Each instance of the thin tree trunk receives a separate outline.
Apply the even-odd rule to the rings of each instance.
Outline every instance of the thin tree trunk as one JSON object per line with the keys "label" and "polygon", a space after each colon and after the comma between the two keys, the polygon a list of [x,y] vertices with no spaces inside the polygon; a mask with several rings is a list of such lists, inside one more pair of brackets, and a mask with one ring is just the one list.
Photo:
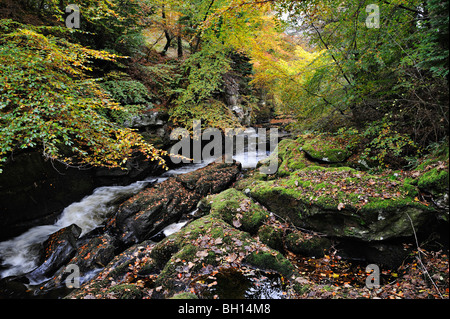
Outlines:
{"label": "thin tree trunk", "polygon": [[177,50],[178,58],[182,58],[183,56],[182,39],[180,35],[178,35],[177,40]]}

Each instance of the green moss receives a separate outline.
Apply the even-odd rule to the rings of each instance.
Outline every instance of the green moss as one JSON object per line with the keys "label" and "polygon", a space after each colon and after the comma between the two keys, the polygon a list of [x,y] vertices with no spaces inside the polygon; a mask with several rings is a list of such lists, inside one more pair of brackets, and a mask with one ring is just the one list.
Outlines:
{"label": "green moss", "polygon": [[211,208],[211,216],[219,218],[233,226],[240,225],[238,228],[244,231],[254,234],[267,218],[267,212],[258,204],[238,190],[232,188],[216,195],[208,196],[206,200],[209,204]]}
{"label": "green moss", "polygon": [[116,298],[121,299],[139,299],[143,297],[143,293],[136,285],[130,284],[122,284],[111,287],[107,290],[105,294],[112,293],[114,294]]}
{"label": "green moss", "polygon": [[301,295],[305,294],[311,290],[311,285],[302,285],[298,283],[295,283],[293,286],[293,288],[297,294]]}
{"label": "green moss", "polygon": [[302,149],[310,156],[314,159],[332,163],[338,163],[343,162],[351,156],[351,152],[347,149],[347,145],[340,140],[330,136],[321,135],[310,138],[305,139]]}
{"label": "green moss", "polygon": [[184,292],[176,294],[172,297],[168,299],[199,299],[194,293]]}
{"label": "green moss", "polygon": [[305,256],[309,256],[320,257],[324,256],[325,252],[329,250],[331,246],[331,242],[329,239],[322,237],[316,237],[306,236],[302,233],[298,231],[291,233],[287,235],[285,239],[286,245],[288,250],[296,254],[300,254]]}
{"label": "green moss", "polygon": [[253,198],[275,213],[289,220],[297,226],[325,233],[331,236],[353,237],[368,240],[375,240],[397,236],[393,229],[399,234],[409,235],[411,226],[403,222],[401,212],[409,212],[416,216],[415,224],[422,225],[428,213],[433,212],[433,207],[425,205],[417,199],[418,191],[414,185],[397,180],[392,180],[389,175],[375,175],[343,167],[337,168],[309,166],[286,177],[271,181],[264,181],[254,182],[250,188],[250,193]]}
{"label": "green moss", "polygon": [[271,225],[264,225],[259,229],[258,234],[258,236],[261,241],[262,242],[272,248],[279,251],[283,251],[284,250],[283,243],[283,230],[282,230]]}
{"label": "green moss", "polygon": [[438,168],[434,168],[421,175],[418,180],[417,185],[420,189],[426,190],[436,195],[442,193],[447,190],[448,190],[449,186],[449,174],[448,170],[439,170]]}
{"label": "green moss", "polygon": [[245,261],[251,265],[265,270],[274,270],[286,277],[291,276],[295,270],[292,264],[282,255],[278,252],[265,252],[259,251],[252,253],[246,257]]}

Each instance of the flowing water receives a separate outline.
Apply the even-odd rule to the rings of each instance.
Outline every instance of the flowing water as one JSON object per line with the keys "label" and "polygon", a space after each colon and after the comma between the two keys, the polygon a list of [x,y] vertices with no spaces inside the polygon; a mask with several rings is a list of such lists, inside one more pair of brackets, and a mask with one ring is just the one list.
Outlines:
{"label": "flowing water", "polygon": [[112,212],[115,205],[111,204],[118,198],[129,195],[133,195],[143,189],[150,181],[150,179],[131,184],[127,186],[118,186],[102,187],[95,189],[92,195],[87,196],[80,201],[72,204],[65,208],[54,224],[33,227],[21,235],[9,240],[0,243],[0,259],[5,270],[0,273],[0,278],[26,273],[35,268],[39,250],[39,245],[43,242],[53,233],[72,224],[78,225],[82,230],[81,236],[101,225]]}
{"label": "flowing water", "polygon": [[[115,186],[99,187],[90,195],[77,202],[67,206],[54,224],[37,226],[14,238],[0,243],[0,278],[24,274],[36,268],[40,245],[53,233],[72,224],[78,225],[82,230],[81,236],[102,225],[113,212],[119,199],[136,194],[150,183],[159,183],[170,177],[191,172],[206,166],[215,160],[211,158],[196,164],[189,164],[166,172],[158,177],[151,176],[144,180],[125,186]],[[243,168],[255,168],[258,161],[268,156],[270,152],[257,152],[255,145],[247,145],[244,150],[237,150],[233,158],[241,163]],[[167,236],[180,230],[187,222],[181,221],[165,228],[162,233]],[[257,133],[253,130],[248,130],[244,132],[249,138],[250,143],[256,143]]]}

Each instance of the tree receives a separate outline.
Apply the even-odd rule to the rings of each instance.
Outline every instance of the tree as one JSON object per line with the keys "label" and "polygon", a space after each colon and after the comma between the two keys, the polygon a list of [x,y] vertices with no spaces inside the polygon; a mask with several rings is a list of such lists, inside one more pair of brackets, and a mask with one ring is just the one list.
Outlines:
{"label": "tree", "polygon": [[2,163],[7,161],[7,156],[18,149],[36,148],[41,149],[43,157],[74,165],[119,167],[138,152],[145,154],[149,159],[158,161],[163,165],[162,152],[147,144],[139,134],[129,129],[124,128],[102,116],[100,111],[105,109],[126,111],[108,97],[98,84],[96,79],[90,77],[86,74],[93,71],[92,61],[114,61],[120,57],[110,53],[90,49],[69,41],[63,37],[52,35],[70,33],[67,28],[53,27],[34,27],[7,20],[1,20],[0,27],[0,109],[0,154]]}
{"label": "tree", "polygon": [[[183,36],[190,45],[190,54],[182,62],[182,66],[184,80],[181,86],[176,90],[178,98],[170,111],[172,120],[176,123],[188,127],[192,118],[202,119],[205,125],[222,129],[233,126],[240,125],[218,97],[223,92],[224,76],[233,71],[236,66],[232,57],[236,52],[251,57],[257,57],[258,46],[270,36],[260,29],[264,27],[268,30],[275,27],[275,23],[268,23],[276,18],[269,14],[270,5],[266,4],[251,6],[244,5],[232,0],[191,0],[176,8],[180,15],[178,21]],[[264,48],[269,50],[268,45]],[[273,34],[278,33],[272,30]]]}
{"label": "tree", "polygon": [[[385,117],[398,124],[401,131],[413,137],[415,141],[425,145],[432,141],[438,141],[448,133],[448,88],[447,84],[448,72],[448,45],[442,38],[448,36],[448,16],[443,12],[448,5],[441,1],[400,1],[398,0],[377,2],[380,12],[380,28],[367,28],[366,23],[367,16],[366,7],[373,2],[360,0],[341,2],[332,0],[322,1],[311,0],[297,1],[277,1],[279,10],[290,16],[290,21],[302,30],[302,35],[310,38],[310,47],[316,50],[325,49],[328,60],[322,67],[313,71],[313,75],[302,86],[313,103],[306,103],[311,110],[328,113],[332,104],[339,114],[352,120],[350,124],[361,128],[375,120],[380,120]],[[312,68],[315,64],[305,67],[305,73]]]}

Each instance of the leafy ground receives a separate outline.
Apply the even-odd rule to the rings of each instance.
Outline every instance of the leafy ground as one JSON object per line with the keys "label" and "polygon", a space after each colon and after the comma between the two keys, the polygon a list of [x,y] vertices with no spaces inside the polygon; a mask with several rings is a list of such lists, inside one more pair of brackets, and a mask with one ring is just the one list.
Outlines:
{"label": "leafy ground", "polygon": [[[366,279],[369,274],[366,270],[367,262],[351,262],[340,256],[340,252],[333,247],[322,258],[302,256],[288,251],[284,254],[298,272],[291,278],[294,283],[286,289],[289,298],[308,299],[398,299],[449,299],[449,265],[448,250],[432,251],[428,251],[420,247],[418,249],[415,243],[403,243],[405,249],[411,249],[411,253],[398,268],[380,267],[380,287],[371,289],[366,287]],[[272,216],[266,223],[287,232],[293,225],[279,222]]]}
{"label": "leafy ground", "polygon": [[[330,255],[317,259],[292,257],[292,261],[299,270],[301,275],[307,277],[300,277],[296,281],[309,286],[308,290],[298,296],[298,298],[318,299],[333,298],[356,299],[362,298],[385,299],[449,299],[449,271],[448,256],[441,251],[437,252],[427,252],[421,249],[421,260],[412,258],[411,262],[406,262],[397,269],[381,269],[381,283],[379,288],[368,289],[365,285],[365,281],[368,275],[362,265],[354,265],[341,259],[338,255]],[[415,250],[414,257],[420,255]]]}

